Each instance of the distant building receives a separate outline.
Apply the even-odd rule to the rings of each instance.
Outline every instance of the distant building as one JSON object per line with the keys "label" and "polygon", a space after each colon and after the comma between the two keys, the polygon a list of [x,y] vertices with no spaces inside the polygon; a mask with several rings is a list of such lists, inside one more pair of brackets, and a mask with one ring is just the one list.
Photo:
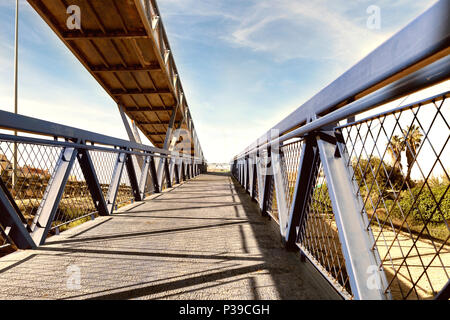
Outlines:
{"label": "distant building", "polygon": [[45,170],[28,166],[24,166],[24,167],[19,168],[17,174],[18,177],[32,178],[45,179],[49,179],[50,177],[49,171],[46,168]]}
{"label": "distant building", "polygon": [[2,171],[7,171],[12,170],[12,165],[10,161],[9,161],[5,155],[1,154],[0,155],[0,175],[4,172]]}
{"label": "distant building", "polygon": [[[17,177],[27,178],[48,179],[50,178],[50,174],[48,170],[46,169],[42,169],[36,168],[26,165],[25,166],[17,168]],[[4,154],[0,154],[0,175],[3,175],[3,171],[7,171],[9,175],[11,171],[12,172],[13,167],[12,162],[8,160],[8,159]]]}
{"label": "distant building", "polygon": [[208,163],[208,165],[207,165],[209,170],[214,170],[229,171],[230,169],[230,164],[226,163]]}

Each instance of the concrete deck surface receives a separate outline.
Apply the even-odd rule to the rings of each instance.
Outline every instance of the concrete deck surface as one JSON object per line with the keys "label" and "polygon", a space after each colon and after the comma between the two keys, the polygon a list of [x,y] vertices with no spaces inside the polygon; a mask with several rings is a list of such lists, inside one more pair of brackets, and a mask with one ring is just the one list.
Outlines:
{"label": "concrete deck surface", "polygon": [[309,263],[301,262],[298,254],[286,251],[281,247],[278,234],[269,220],[260,216],[257,206],[229,176],[224,174],[205,174],[145,201],[136,203],[109,217],[101,217],[48,239],[47,243],[37,250],[20,251],[0,258],[0,299],[239,299],[339,299],[338,295]]}

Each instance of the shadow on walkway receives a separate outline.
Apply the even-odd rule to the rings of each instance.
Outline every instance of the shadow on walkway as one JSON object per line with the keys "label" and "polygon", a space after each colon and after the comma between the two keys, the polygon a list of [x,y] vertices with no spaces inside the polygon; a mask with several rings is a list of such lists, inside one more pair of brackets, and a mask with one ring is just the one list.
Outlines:
{"label": "shadow on walkway", "polygon": [[[337,294],[311,265],[301,262],[298,253],[285,251],[281,245],[279,234],[272,221],[260,215],[258,206],[227,173],[210,173],[198,177],[158,196],[156,200],[146,200],[110,217],[101,218],[54,237],[38,250],[9,255],[9,263],[0,260],[0,298],[55,299],[340,299]],[[81,270],[81,288],[75,291],[65,286],[68,278],[67,267],[76,266]],[[193,194],[196,206],[188,206],[189,194]],[[185,199],[176,201],[180,196]]]}

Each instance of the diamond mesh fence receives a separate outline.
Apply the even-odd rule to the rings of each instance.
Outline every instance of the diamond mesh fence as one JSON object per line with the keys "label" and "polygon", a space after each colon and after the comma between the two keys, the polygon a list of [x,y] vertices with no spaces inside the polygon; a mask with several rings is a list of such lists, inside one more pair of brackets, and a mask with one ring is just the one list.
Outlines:
{"label": "diamond mesh fence", "polygon": [[297,242],[302,251],[329,280],[340,293],[347,297],[351,297],[352,295],[341,244],[339,238],[338,230],[329,195],[325,176],[321,164],[316,174],[316,178],[312,193],[309,199],[305,213],[301,220],[298,235]]}
{"label": "diamond mesh fence", "polygon": [[303,144],[303,140],[299,140],[285,144],[280,148],[280,158],[283,177],[285,193],[288,207],[289,210],[291,205],[295,187],[299,164],[300,162]]}
{"label": "diamond mesh fence", "polygon": [[449,279],[450,269],[450,227],[450,190],[448,161],[450,157],[449,134],[450,104],[447,96],[444,95],[429,103],[400,108],[344,126],[340,128],[344,137],[347,156],[347,164],[355,186],[355,193],[361,197],[363,202],[361,214],[368,220],[367,228],[372,231],[374,238],[374,247],[380,255],[381,265],[387,276],[386,292],[390,292],[394,299],[431,299],[442,289]]}
{"label": "diamond mesh fence", "polygon": [[[41,204],[42,200],[63,148],[62,146],[30,143],[26,142],[14,142],[7,140],[0,140],[0,177],[17,205],[29,226],[31,226]],[[73,164],[53,221],[51,227],[51,234],[57,229],[61,231],[86,221],[98,215],[96,208],[81,168],[77,160]],[[118,153],[114,151],[94,150],[88,150],[104,197],[107,196],[117,158]],[[116,197],[116,207],[123,206],[133,201],[134,197],[126,167],[124,167]],[[154,188],[149,171],[146,183],[145,193],[150,194],[154,192]],[[0,232],[0,248],[8,244],[7,237],[3,228]]]}
{"label": "diamond mesh fence", "polygon": [[30,226],[41,203],[42,198],[60,155],[62,148],[55,146],[47,146],[24,143],[4,141],[0,141],[0,176],[10,193],[15,200],[24,217]]}

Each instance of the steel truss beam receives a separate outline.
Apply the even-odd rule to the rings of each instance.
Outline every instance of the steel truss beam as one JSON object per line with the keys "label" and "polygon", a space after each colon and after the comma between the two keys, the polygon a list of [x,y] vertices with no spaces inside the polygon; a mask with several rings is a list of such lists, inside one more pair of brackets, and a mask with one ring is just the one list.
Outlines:
{"label": "steel truss beam", "polygon": [[182,159],[181,161],[180,170],[183,182],[184,181],[186,181],[187,180],[185,170],[185,163]]}
{"label": "steel truss beam", "polygon": [[131,89],[121,90],[123,89],[115,90],[111,90],[111,94],[115,96],[129,95],[154,94],[152,95],[161,94],[167,94],[171,93],[170,90],[166,89],[154,89],[150,88],[148,89]]}
{"label": "steel truss beam", "polygon": [[[331,201],[345,262],[351,288],[355,299],[372,300],[378,300],[387,298],[383,291],[382,286],[378,289],[374,289],[368,284],[373,274],[369,272],[373,267],[379,265],[373,250],[373,236],[367,229],[368,221],[364,221],[363,215],[361,215],[362,205],[362,201],[356,197],[343,154],[343,148],[337,149],[336,143],[332,143],[329,139],[324,140],[318,135],[317,143],[321,161],[326,179],[329,194]],[[379,275],[381,281],[385,281],[384,276],[384,272],[380,270]],[[333,131],[325,133],[336,140]]]}
{"label": "steel truss beam", "polygon": [[304,144],[301,153],[301,158],[299,163],[294,191],[288,219],[288,224],[285,241],[286,248],[291,250],[296,249],[297,231],[297,227],[302,225],[302,222],[305,217],[308,204],[314,187],[319,165],[319,157],[315,134],[305,137]]}
{"label": "steel truss beam", "polygon": [[141,200],[143,200],[145,197],[146,190],[145,190],[147,183],[150,168],[151,158],[150,156],[145,156],[144,159],[141,170],[141,174],[139,180],[138,187]]}
{"label": "steel truss beam", "polygon": [[288,219],[289,209],[287,199],[285,184],[285,178],[283,174],[281,162],[281,152],[282,152],[280,148],[271,148],[271,158],[272,170],[276,195],[280,233],[283,239],[285,239]]}
{"label": "steel truss beam", "polygon": [[141,197],[138,180],[137,181],[137,176],[135,168],[133,161],[133,156],[127,153],[126,158],[126,167],[130,183],[135,201],[140,201],[144,199]]}
{"label": "steel truss beam", "polygon": [[172,186],[171,176],[169,166],[169,160],[166,158],[163,159],[164,163],[164,174],[166,182],[166,186],[167,188],[171,188]]}
{"label": "steel truss beam", "polygon": [[251,198],[253,199],[254,185],[254,165],[254,160],[253,155],[250,155],[248,158],[248,181],[248,191]]}
{"label": "steel truss beam", "polygon": [[30,229],[27,224],[25,219],[12,196],[0,177],[0,225],[2,228],[5,236],[19,249],[24,249],[35,248],[36,245],[29,233]]}
{"label": "steel truss beam", "polygon": [[79,164],[91,195],[95,205],[96,209],[101,216],[105,216],[109,214],[108,210],[101,188],[93,163],[88,150],[84,149],[78,149],[78,152],[77,156]]}
{"label": "steel truss beam", "polygon": [[161,70],[161,68],[158,64],[155,64],[147,66],[144,67],[140,65],[132,66],[124,66],[126,67],[122,66],[124,65],[110,66],[107,67],[103,65],[91,66],[88,67],[95,73],[122,72],[132,72],[141,71],[145,72],[150,71],[157,71]]}
{"label": "steel truss beam", "polygon": [[115,203],[119,187],[122,174],[127,158],[127,154],[123,153],[119,153],[117,156],[116,161],[113,172],[106,199],[107,208],[108,210],[108,214],[112,214],[115,206]]}
{"label": "steel truss beam", "polygon": [[176,184],[180,184],[180,177],[179,170],[179,166],[176,162],[176,161],[175,159],[173,168],[175,179]]}
{"label": "steel truss beam", "polygon": [[161,190],[160,191],[160,186],[157,175],[156,171],[156,167],[154,159],[154,156],[151,156],[150,159],[150,164],[149,162],[151,176],[155,193],[159,193]]}
{"label": "steel truss beam", "polygon": [[105,39],[130,39],[147,38],[148,36],[146,32],[129,32],[125,33],[120,31],[116,32],[110,32],[106,33],[94,31],[83,31],[83,33],[75,31],[69,32],[63,32],[62,37],[67,40],[82,40]]}
{"label": "steel truss beam", "polygon": [[38,245],[44,244],[44,243],[53,221],[66,184],[78,152],[77,149],[67,147],[62,150],[54,171],[50,179],[42,200],[31,227],[32,231],[31,235],[34,241]]}
{"label": "steel truss beam", "polygon": [[[258,201],[260,208],[261,212],[263,210],[262,206],[264,199],[264,188],[266,172],[266,168],[265,165],[263,170],[263,166],[262,159],[261,159],[259,151],[257,153],[256,160],[256,164],[255,168],[257,177],[258,189]],[[264,174],[262,171],[264,170]]]}
{"label": "steel truss beam", "polygon": [[[165,136],[163,147],[163,149],[169,150],[173,133],[173,128],[175,123],[176,117],[179,107],[179,102],[172,110],[172,112],[167,130],[167,132],[163,133]],[[165,169],[162,167],[165,165],[165,161],[163,164],[160,160],[158,166],[158,171],[157,173],[159,181],[162,183],[163,177],[164,179]]]}

